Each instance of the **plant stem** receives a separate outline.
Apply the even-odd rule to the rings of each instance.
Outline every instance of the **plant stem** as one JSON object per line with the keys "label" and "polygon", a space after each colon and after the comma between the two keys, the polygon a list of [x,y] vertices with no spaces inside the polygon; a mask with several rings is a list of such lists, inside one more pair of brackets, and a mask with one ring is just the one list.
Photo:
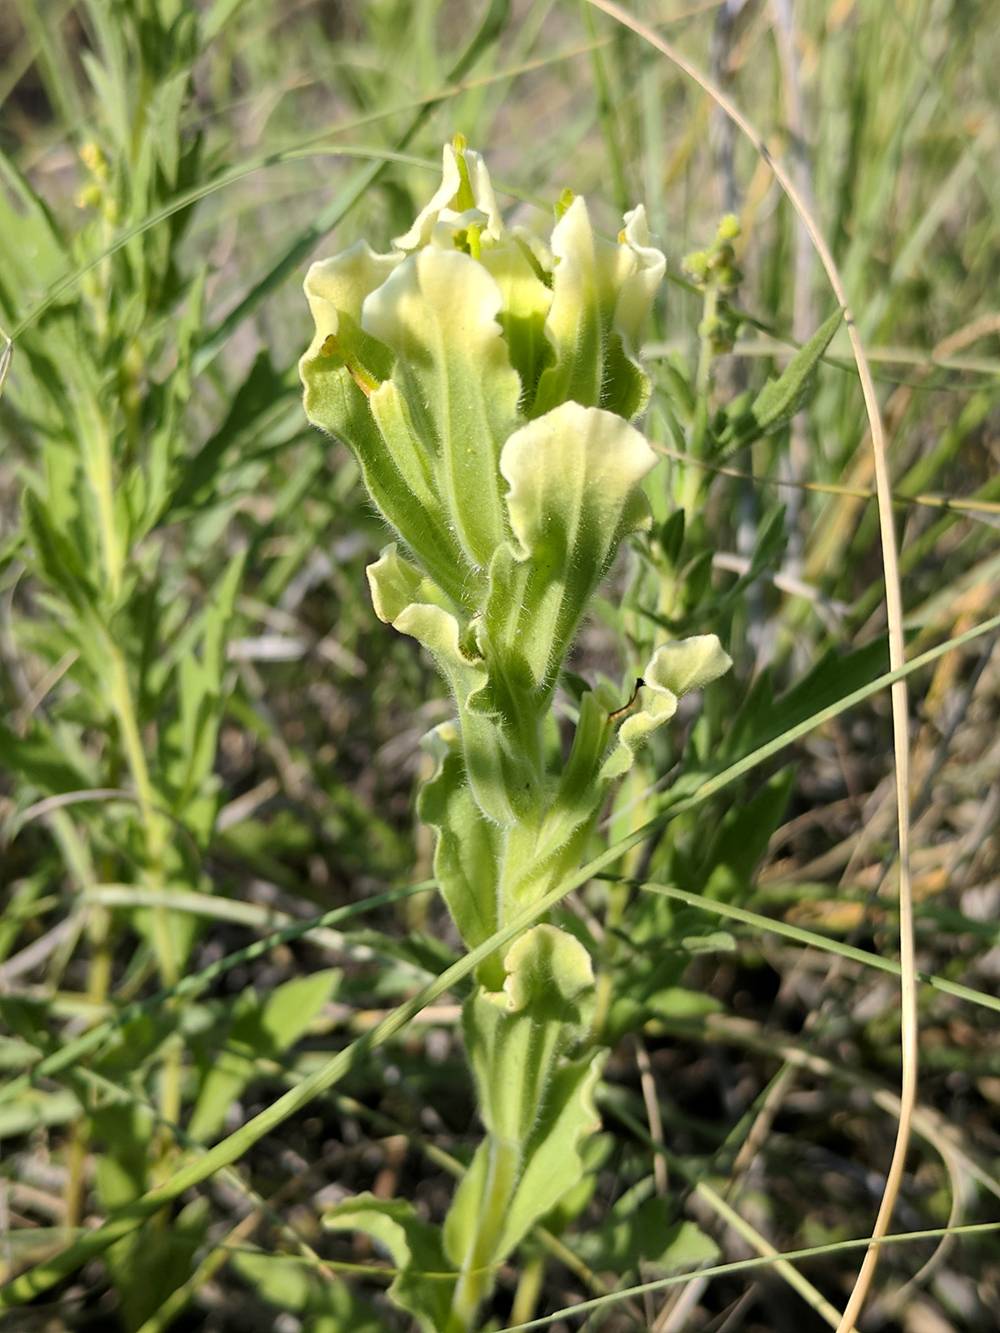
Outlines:
{"label": "plant stem", "polygon": [[[88,967],[87,1000],[103,1008],[110,988],[112,961],[110,941],[111,914],[105,906],[93,904],[88,912],[88,931],[93,949]],[[67,1178],[64,1196],[66,1208],[65,1224],[69,1229],[78,1226],[81,1220],[85,1187],[84,1174],[90,1133],[88,1118],[74,1120],[68,1160]]]}
{"label": "plant stem", "polygon": [[84,458],[89,481],[94,493],[106,584],[109,598],[114,603],[121,592],[125,555],[116,520],[114,498],[114,477],[111,442],[97,401],[87,403],[88,410],[84,422],[84,434],[90,437]]}
{"label": "plant stem", "polygon": [[520,1275],[511,1311],[510,1322],[516,1325],[530,1320],[535,1313],[545,1274],[545,1260],[540,1254],[532,1257],[522,1264]]}
{"label": "plant stem", "polygon": [[[118,722],[126,758],[135,788],[145,840],[148,886],[155,891],[163,887],[168,828],[166,818],[156,808],[154,792],[131,693],[125,659],[117,645],[108,636],[107,645],[111,667],[109,689],[110,700]],[[160,1103],[163,1119],[174,1124],[180,1116],[183,1048],[179,1040],[168,1040],[164,1051]],[[162,981],[168,987],[176,986],[180,975],[178,962],[171,933],[169,911],[158,902],[150,908],[155,952]]]}
{"label": "plant stem", "polygon": [[[699,332],[699,353],[695,381],[695,405],[687,451],[696,460],[704,460],[709,439],[709,418],[715,351],[710,331],[716,322],[718,312],[719,292],[714,284],[709,283],[704,292],[702,320]],[[688,466],[681,470],[680,483],[676,492],[678,505],[684,512],[689,525],[699,512],[704,479],[697,468]]]}
{"label": "plant stem", "polygon": [[518,1143],[491,1135],[488,1141],[489,1158],[484,1203],[474,1238],[467,1250],[455,1291],[447,1333],[465,1333],[474,1328],[477,1311],[494,1284],[493,1259],[502,1235],[508,1207],[516,1185],[521,1166],[521,1151]]}

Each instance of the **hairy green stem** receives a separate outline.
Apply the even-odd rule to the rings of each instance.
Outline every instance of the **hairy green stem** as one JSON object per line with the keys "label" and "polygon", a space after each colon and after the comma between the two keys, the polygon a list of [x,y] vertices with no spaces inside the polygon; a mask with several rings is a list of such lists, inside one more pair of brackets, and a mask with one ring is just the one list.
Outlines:
{"label": "hairy green stem", "polygon": [[477,1311],[492,1289],[495,1277],[493,1259],[500,1241],[509,1204],[517,1184],[521,1166],[521,1152],[519,1143],[490,1135],[489,1148],[488,1180],[482,1211],[478,1220],[475,1237],[466,1254],[455,1290],[451,1315],[446,1333],[466,1333],[475,1328]]}

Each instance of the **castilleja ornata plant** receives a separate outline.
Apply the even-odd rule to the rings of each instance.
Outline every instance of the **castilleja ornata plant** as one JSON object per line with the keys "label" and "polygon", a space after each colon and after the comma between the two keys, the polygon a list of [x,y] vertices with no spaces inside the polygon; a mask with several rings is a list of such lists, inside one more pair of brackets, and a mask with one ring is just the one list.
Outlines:
{"label": "castilleja ornata plant", "polygon": [[[428,650],[453,695],[457,716],[427,738],[437,769],[420,791],[418,814],[436,833],[435,876],[463,943],[473,949],[579,866],[611,786],[628,771],[644,738],[674,715],[680,696],[717,678],[731,663],[714,634],[665,643],[654,652],[629,709],[603,683],[581,693],[572,740],[566,749],[554,713],[555,691],[578,628],[623,539],[649,523],[642,483],[657,459],[637,425],[651,388],[639,360],[640,340],[665,270],[665,256],[652,243],[642,205],[629,212],[615,242],[595,234],[583,197],[562,196],[549,242],[502,222],[484,160],[458,140],[444,149],[442,185],[388,254],[363,242],[310,268],[304,287],[317,328],[300,366],[308,418],[354,450],[370,497],[396,536],[367,571],[375,613]],[[331,1227],[367,1231],[387,1248],[398,1271],[390,1295],[426,1329],[451,1333],[474,1328],[499,1266],[581,1178],[583,1142],[599,1127],[593,1099],[604,1053],[587,1039],[595,986],[591,956],[574,933],[543,922],[483,964],[464,1010],[464,1038],[486,1132],[440,1230],[421,1220],[408,1203],[359,1196],[328,1215]]]}

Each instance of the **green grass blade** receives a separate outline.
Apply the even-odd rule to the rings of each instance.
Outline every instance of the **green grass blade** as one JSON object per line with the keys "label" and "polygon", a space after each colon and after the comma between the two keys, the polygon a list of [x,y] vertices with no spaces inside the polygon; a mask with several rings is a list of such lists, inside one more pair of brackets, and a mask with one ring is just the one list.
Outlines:
{"label": "green grass blade", "polygon": [[[700,911],[706,911],[791,940],[803,945],[821,949],[862,965],[900,976],[901,968],[898,962],[800,927],[755,913],[726,902],[715,900],[668,885],[643,881],[635,885],[640,889],[681,902]],[[946,994],[1000,1012],[1000,997],[952,982],[939,975],[917,971],[918,980]]]}
{"label": "green grass blade", "polygon": [[794,1263],[867,1247],[873,1244],[880,1246],[911,1243],[950,1236],[984,1235],[1000,1230],[1000,1220],[887,1235],[873,1242],[870,1237],[852,1239],[707,1267],[626,1288],[564,1308],[538,1319],[504,1327],[500,1333],[522,1333],[526,1330],[545,1327],[561,1319],[583,1315],[619,1302],[686,1283],[695,1278],[702,1280],[765,1268],[779,1262]]}

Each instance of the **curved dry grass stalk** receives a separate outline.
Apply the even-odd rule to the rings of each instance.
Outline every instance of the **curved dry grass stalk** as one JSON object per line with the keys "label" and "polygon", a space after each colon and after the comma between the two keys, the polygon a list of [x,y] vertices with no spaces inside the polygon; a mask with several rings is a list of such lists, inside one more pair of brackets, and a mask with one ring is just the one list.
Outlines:
{"label": "curved dry grass stalk", "polygon": [[0,352],[0,397],[3,391],[12,358],[13,350],[13,341],[0,331],[0,336],[4,337],[4,346],[2,352]]}
{"label": "curved dry grass stalk", "polygon": [[[661,53],[700,87],[748,139],[774,175],[807,232],[843,312],[868,417],[878,504],[891,668],[896,671],[905,661],[897,546],[892,514],[892,494],[881,415],[873,378],[836,263],[818,225],[794,180],[780,160],[773,156],[763,138],[742,112],[711,80],[661,36],[611,0],[587,0]],[[913,915],[909,860],[910,831],[909,802],[908,690],[904,679],[891,686],[899,856],[899,882],[902,1078],[896,1139],[881,1202],[872,1231],[872,1242],[887,1234],[902,1180],[917,1089],[918,1043]],[[878,1259],[878,1246],[870,1244],[836,1333],[851,1331],[870,1289]]]}

